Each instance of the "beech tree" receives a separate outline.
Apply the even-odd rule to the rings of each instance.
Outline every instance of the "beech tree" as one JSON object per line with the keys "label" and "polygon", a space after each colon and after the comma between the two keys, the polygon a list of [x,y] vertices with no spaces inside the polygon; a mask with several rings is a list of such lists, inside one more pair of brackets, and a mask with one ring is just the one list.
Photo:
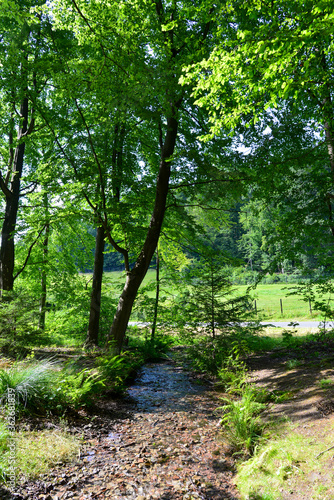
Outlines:
{"label": "beech tree", "polygon": [[[208,179],[214,170],[216,176],[223,175],[218,166],[210,165],[205,160],[205,153],[196,155],[187,143],[183,144],[185,124],[192,115],[192,126],[196,128],[197,111],[189,97],[189,91],[179,84],[182,67],[203,57],[213,42],[210,32],[215,17],[214,8],[209,8],[204,12],[191,2],[180,5],[175,2],[139,2],[130,5],[124,2],[93,3],[69,0],[52,2],[55,25],[72,29],[81,45],[89,44],[98,55],[85,73],[87,88],[94,93],[97,102],[102,103],[105,97],[104,108],[110,109],[109,116],[113,107],[121,110],[121,120],[114,121],[114,127],[122,125],[126,128],[127,119],[132,123],[130,136],[138,142],[131,147],[137,161],[136,180],[128,191],[125,185],[120,186],[119,200],[112,204],[106,188],[103,196],[106,203],[97,200],[90,205],[105,231],[106,237],[113,247],[123,255],[127,276],[108,340],[120,350],[129,318],[136,295],[154,254],[161,231],[170,193],[170,186],[174,191],[182,183],[201,181],[196,174],[201,156],[203,178]],[[116,211],[121,211],[126,205],[129,213],[122,216],[123,244],[119,240],[119,234],[114,228],[117,218]],[[146,196],[145,208],[135,222],[130,216],[142,195]],[[90,148],[94,145],[97,159],[101,157],[95,148],[96,138],[87,126],[86,134],[90,138]],[[79,105],[85,115],[89,105],[82,106],[82,96]],[[130,171],[126,165],[123,177],[126,181]],[[127,235],[136,235],[134,245]],[[131,145],[125,142],[124,151]],[[79,67],[75,76],[81,73]],[[110,178],[116,179],[113,173]]]}
{"label": "beech tree", "polygon": [[[1,39],[0,90],[1,99],[0,118],[1,135],[0,144],[1,163],[0,168],[0,186],[2,197],[1,206],[3,213],[1,232],[0,263],[0,293],[13,290],[14,281],[23,269],[15,269],[15,236],[23,198],[35,189],[39,183],[37,171],[39,163],[44,161],[41,154],[46,140],[49,145],[50,139],[45,133],[44,126],[38,111],[38,102],[51,98],[48,83],[56,69],[50,42],[52,35],[49,18],[37,10],[45,4],[44,0],[27,1],[5,0],[0,7],[0,35]],[[39,227],[37,238],[41,237],[44,227]],[[32,248],[27,249],[26,265]]]}
{"label": "beech tree", "polygon": [[280,216],[276,223],[276,229],[271,235],[272,240],[280,241],[282,252],[286,257],[316,251],[320,261],[325,247],[327,257],[322,260],[329,262],[328,236],[334,237],[333,213],[334,161],[333,64],[334,9],[331,2],[326,0],[317,4],[310,2],[276,0],[270,3],[248,2],[231,2],[220,7],[218,27],[221,37],[209,57],[189,67],[183,82],[197,82],[193,94],[198,105],[206,108],[210,114],[211,128],[207,137],[220,133],[221,128],[228,125],[237,135],[240,124],[247,125],[253,134],[244,137],[249,168],[253,174],[252,195],[280,207]]}
{"label": "beech tree", "polygon": [[28,5],[23,6],[23,13],[19,14],[17,5],[13,3],[14,12],[5,10],[2,5],[0,12],[1,32],[1,85],[0,89],[2,101],[1,110],[1,121],[3,137],[2,144],[2,163],[0,173],[0,186],[4,200],[4,214],[1,232],[0,263],[0,292],[13,290],[14,279],[14,235],[21,192],[21,181],[23,170],[26,142],[34,127],[34,111],[28,96],[28,87],[36,86],[36,77],[34,78],[29,64],[32,57],[37,56],[33,46],[29,43],[32,37],[32,30],[36,33],[36,27],[29,24],[27,16]]}

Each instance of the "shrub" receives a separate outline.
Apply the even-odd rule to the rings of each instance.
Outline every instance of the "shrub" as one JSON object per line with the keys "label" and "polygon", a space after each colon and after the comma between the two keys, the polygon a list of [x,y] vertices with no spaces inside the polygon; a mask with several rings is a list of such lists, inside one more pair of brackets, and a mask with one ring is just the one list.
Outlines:
{"label": "shrub", "polygon": [[237,392],[244,386],[246,382],[247,374],[246,367],[244,363],[239,361],[239,357],[235,357],[231,354],[224,362],[223,368],[219,369],[217,375],[219,380],[218,384],[223,386],[225,391],[232,392]]}
{"label": "shrub", "polygon": [[214,375],[219,376],[223,378],[224,371],[232,371],[236,369],[240,370],[241,364],[239,360],[240,356],[245,355],[249,349],[246,341],[242,336],[235,334],[219,335],[214,339],[206,337],[200,338],[198,342],[188,347],[187,353],[190,361],[194,369]]}
{"label": "shrub", "polygon": [[60,371],[56,369],[58,365],[52,360],[32,364],[25,366],[19,363],[7,370],[0,370],[0,400],[1,404],[6,404],[7,388],[15,389],[16,401],[18,413],[27,410],[33,413],[44,413],[48,411],[57,413],[66,411],[69,408],[77,408],[81,405],[90,404],[94,395],[104,389],[104,382],[99,374],[91,370],[85,369],[77,373],[70,369],[66,368]]}
{"label": "shrub", "polygon": [[171,337],[166,335],[162,336],[157,336],[152,339],[148,337],[148,332],[146,329],[145,336],[133,338],[130,339],[129,346],[135,348],[138,353],[143,357],[144,361],[154,361],[163,358],[175,340]]}
{"label": "shrub", "polygon": [[140,363],[138,359],[135,361],[134,357],[130,354],[121,354],[123,355],[118,355],[111,358],[105,357],[101,357],[97,359],[97,365],[98,369],[106,384],[111,387],[117,393],[123,392],[125,385],[126,380]]}
{"label": "shrub", "polygon": [[140,366],[144,363],[145,359],[141,352],[136,352],[126,351],[119,355],[112,357],[103,357],[97,358],[97,368],[104,380],[107,387],[117,393],[123,392],[129,379],[133,378]]}
{"label": "shrub", "polygon": [[29,292],[19,287],[15,292],[6,292],[6,294],[0,302],[0,337],[15,343],[18,340],[28,341],[33,337],[35,337],[38,329],[38,300],[29,294]]}
{"label": "shrub", "polygon": [[187,352],[188,357],[194,369],[213,375],[217,375],[218,371],[224,366],[224,362],[228,356],[229,352],[229,344],[227,338],[223,337],[218,337],[215,339],[205,337],[202,338],[196,343],[188,347]]}

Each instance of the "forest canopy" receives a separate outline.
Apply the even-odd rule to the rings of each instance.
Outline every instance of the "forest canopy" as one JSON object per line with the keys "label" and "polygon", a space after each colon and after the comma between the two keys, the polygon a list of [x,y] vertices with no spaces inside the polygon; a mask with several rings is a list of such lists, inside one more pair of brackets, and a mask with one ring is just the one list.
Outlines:
{"label": "forest canopy", "polygon": [[[213,261],[219,270],[238,268],[261,274],[273,272],[305,275],[312,279],[328,279],[332,274],[334,226],[333,213],[334,189],[333,50],[334,9],[331,1],[234,1],[230,2],[142,0],[101,2],[82,0],[4,0],[0,7],[0,130],[1,245],[0,250],[0,291],[3,303],[23,298],[38,317],[38,329],[45,330],[45,312],[51,307],[82,313],[76,327],[86,335],[86,343],[96,345],[99,341],[101,310],[108,309],[109,331],[104,340],[121,349],[134,303],[149,267],[163,265],[179,280],[183,270],[198,273],[199,262],[204,258],[203,270],[212,268]],[[103,269],[117,269],[127,273],[117,297],[103,296]],[[83,284],[79,274],[90,270],[94,275]]]}

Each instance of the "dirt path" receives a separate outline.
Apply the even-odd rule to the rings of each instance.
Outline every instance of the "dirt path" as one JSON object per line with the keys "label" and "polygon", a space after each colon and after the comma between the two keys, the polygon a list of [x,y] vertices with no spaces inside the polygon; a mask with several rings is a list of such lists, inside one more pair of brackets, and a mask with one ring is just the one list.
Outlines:
{"label": "dirt path", "polygon": [[84,428],[85,434],[90,438],[79,461],[73,465],[59,468],[37,482],[23,484],[11,498],[30,500],[101,499],[107,498],[113,500],[126,498],[141,500],[158,499],[165,500],[218,499],[235,500],[239,498],[232,484],[233,460],[225,454],[219,431],[219,416],[214,412],[219,404],[218,397],[208,387],[198,384],[187,373],[170,362],[145,365],[133,386],[129,388],[129,397],[121,405],[123,414],[118,413],[113,401],[105,401],[101,407],[99,416]]}

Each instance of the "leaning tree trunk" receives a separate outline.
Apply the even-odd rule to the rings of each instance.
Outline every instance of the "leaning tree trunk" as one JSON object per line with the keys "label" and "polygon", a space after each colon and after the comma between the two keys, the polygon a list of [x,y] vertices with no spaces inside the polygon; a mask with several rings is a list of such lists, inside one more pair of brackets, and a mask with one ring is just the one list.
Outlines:
{"label": "leaning tree trunk", "polygon": [[98,340],[101,305],[101,294],[104,258],[104,249],[105,241],[104,243],[105,233],[104,228],[101,226],[97,228],[95,252],[94,263],[93,280],[91,297],[89,322],[85,344],[87,347],[92,346],[98,346]]}
{"label": "leaning tree trunk", "polygon": [[162,150],[158,176],[156,186],[155,202],[146,238],[140,253],[132,270],[127,272],[126,282],[123,291],[121,295],[111,329],[107,340],[111,348],[120,352],[135,298],[139,288],[145,276],[156,248],[159,238],[164,217],[169,186],[169,181],[171,169],[171,158],[174,152],[177,136],[178,122],[176,116],[180,103],[172,111],[172,116],[167,119],[167,130]]}
{"label": "leaning tree trunk", "polygon": [[16,226],[17,216],[20,194],[20,184],[23,168],[25,145],[24,141],[20,142],[20,139],[26,135],[28,127],[28,99],[24,98],[21,104],[20,113],[22,119],[22,123],[19,129],[18,136],[18,144],[15,150],[12,171],[11,187],[7,188],[2,178],[0,185],[6,199],[6,203],[1,235],[0,260],[0,295],[4,291],[12,291],[14,282],[15,245],[14,240],[14,234]]}

